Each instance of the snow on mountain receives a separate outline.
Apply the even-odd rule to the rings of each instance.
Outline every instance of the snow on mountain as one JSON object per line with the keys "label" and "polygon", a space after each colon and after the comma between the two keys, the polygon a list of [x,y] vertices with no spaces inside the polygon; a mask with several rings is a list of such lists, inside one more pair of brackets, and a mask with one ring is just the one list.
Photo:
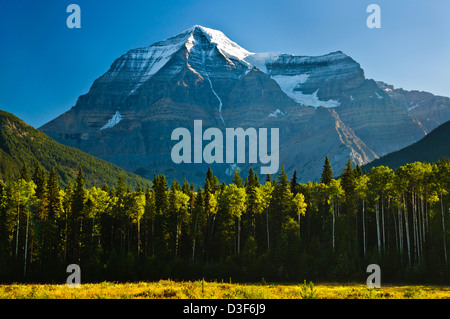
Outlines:
{"label": "snow on mountain", "polygon": [[250,55],[245,58],[245,61],[256,67],[260,70],[265,73],[269,73],[268,72],[266,65],[269,63],[273,62],[281,53],[275,52],[266,52],[264,53],[254,53]]}
{"label": "snow on mountain", "polygon": [[[129,95],[134,94],[139,87],[162,69],[172,58],[175,54],[185,47],[190,54],[194,46],[200,47],[195,52],[201,52],[203,47],[201,42],[205,37],[208,42],[212,43],[227,60],[230,64],[234,63],[230,60],[238,60],[248,68],[251,65],[243,59],[248,56],[253,54],[229,39],[220,31],[196,25],[174,36],[146,47],[131,50],[115,61],[108,72],[104,76],[104,78],[114,80],[118,78],[126,78],[128,83],[133,83],[132,89],[130,90]],[[175,67],[171,72],[176,75],[181,69],[181,67]],[[200,35],[204,35],[203,39]]]}
{"label": "snow on mountain", "polygon": [[[254,53],[246,57],[245,61],[255,66],[260,70],[268,75],[277,82],[283,92],[296,102],[308,106],[317,107],[322,106],[330,108],[340,106],[339,102],[331,99],[326,101],[322,101],[317,97],[318,89],[311,94],[306,94],[302,93],[302,84],[308,81],[311,71],[311,66],[317,65],[314,73],[323,72],[323,77],[326,77],[334,72],[338,75],[341,70],[333,69],[334,62],[346,56],[343,52],[338,51],[322,56],[314,57],[290,55],[277,52]],[[291,69],[283,70],[284,75],[276,68],[273,67],[278,64],[286,66],[289,65],[295,66]]]}
{"label": "snow on mountain", "polygon": [[102,130],[114,127],[116,125],[123,119],[123,116],[119,113],[121,112],[117,111],[116,112],[113,116],[104,126],[99,129]]}
{"label": "snow on mountain", "polygon": [[269,118],[278,118],[279,114],[280,115],[284,116],[285,114],[285,113],[278,109],[275,109],[277,110],[269,114]]}
{"label": "snow on mountain", "polygon": [[229,39],[225,34],[220,31],[208,28],[198,25],[196,25],[187,31],[194,32],[195,29],[200,29],[205,34],[209,37],[209,41],[216,44],[218,49],[222,54],[228,58],[234,58],[242,61],[245,63],[244,59],[248,56],[253,54]]}
{"label": "snow on mountain", "polygon": [[310,94],[303,94],[299,89],[302,84],[306,82],[308,78],[308,74],[299,74],[301,75],[287,76],[281,75],[271,76],[278,84],[283,91],[296,102],[307,106],[311,106],[316,108],[320,106],[329,108],[336,107],[341,104],[337,101],[332,100],[324,101],[319,100],[317,95],[319,88],[314,93]]}

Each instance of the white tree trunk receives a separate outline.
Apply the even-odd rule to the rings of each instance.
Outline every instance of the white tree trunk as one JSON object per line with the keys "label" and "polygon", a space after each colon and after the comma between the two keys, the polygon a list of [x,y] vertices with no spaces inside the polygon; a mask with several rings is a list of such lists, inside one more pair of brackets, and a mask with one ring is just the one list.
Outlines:
{"label": "white tree trunk", "polygon": [[404,212],[405,220],[406,238],[407,242],[408,256],[409,262],[411,265],[411,259],[410,242],[409,229],[408,224],[408,220],[407,209],[404,196],[403,195]]}
{"label": "white tree trunk", "polygon": [[447,260],[446,243],[446,239],[445,232],[446,234],[445,227],[445,221],[443,204],[442,197],[442,191],[441,193],[440,201],[441,205],[441,212],[442,220],[443,238],[443,242],[444,256],[445,266],[447,266]]}
{"label": "white tree trunk", "polygon": [[28,210],[27,216],[26,233],[25,245],[24,260],[24,278],[26,274],[27,257],[28,245],[28,240],[29,222],[29,212]]}
{"label": "white tree trunk", "polygon": [[16,239],[16,245],[15,254],[15,258],[17,258],[18,254],[19,235],[20,221],[20,206],[18,203],[17,210],[17,222]]}
{"label": "white tree trunk", "polygon": [[332,219],[333,223],[332,227],[333,225],[332,232],[332,241],[333,253],[335,249],[335,214],[334,199],[332,202]]}
{"label": "white tree trunk", "polygon": [[398,215],[399,223],[398,221],[399,229],[399,235],[400,251],[403,255],[404,248],[404,244],[403,229],[403,218],[401,204],[399,204],[398,209]]}
{"label": "white tree trunk", "polygon": [[240,226],[241,222],[241,218],[239,216],[238,221],[238,229],[237,244],[237,254],[241,253],[240,252],[240,240],[241,224]]}
{"label": "white tree trunk", "polygon": [[383,249],[387,248],[386,247],[385,230],[385,214],[384,207],[385,205],[384,200],[384,196],[382,196],[382,202],[381,213],[382,227],[383,245]]}
{"label": "white tree trunk", "polygon": [[381,236],[380,225],[379,208],[379,200],[376,200],[375,204],[376,212],[376,217],[377,235],[377,240],[378,254],[381,255]]}
{"label": "white tree trunk", "polygon": [[192,259],[194,262],[195,258],[195,254],[196,242],[197,226],[198,218],[198,214],[196,214],[195,222],[194,227],[193,245],[192,248]]}
{"label": "white tree trunk", "polygon": [[363,198],[362,203],[362,215],[363,233],[363,247],[364,257],[366,254],[366,236],[365,219],[365,202]]}
{"label": "white tree trunk", "polygon": [[270,244],[269,227],[269,221],[268,214],[268,210],[266,207],[266,224],[267,240],[267,250],[270,250]]}

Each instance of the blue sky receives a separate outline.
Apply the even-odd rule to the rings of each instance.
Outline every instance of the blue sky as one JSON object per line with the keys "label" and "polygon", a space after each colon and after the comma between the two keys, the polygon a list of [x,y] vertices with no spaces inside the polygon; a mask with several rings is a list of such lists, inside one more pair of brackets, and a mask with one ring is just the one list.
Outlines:
{"label": "blue sky", "polygon": [[[321,55],[340,49],[357,61],[365,71],[366,77],[384,81],[397,87],[426,91],[450,97],[450,0],[369,0],[309,0],[234,0],[222,1],[208,0],[186,1],[172,0],[160,1],[138,0],[118,1],[96,0],[20,0],[0,2],[0,109],[13,113],[35,127],[39,127],[72,107],[80,95],[87,93],[93,81],[107,71],[114,60],[132,48],[146,46],[174,35],[196,24],[221,30],[231,39],[249,51],[256,52],[275,51],[300,55]],[[69,29],[66,25],[66,7],[73,2],[81,7],[81,29]],[[381,29],[369,29],[366,25],[367,16],[366,7],[372,3],[378,4],[381,9]]]}

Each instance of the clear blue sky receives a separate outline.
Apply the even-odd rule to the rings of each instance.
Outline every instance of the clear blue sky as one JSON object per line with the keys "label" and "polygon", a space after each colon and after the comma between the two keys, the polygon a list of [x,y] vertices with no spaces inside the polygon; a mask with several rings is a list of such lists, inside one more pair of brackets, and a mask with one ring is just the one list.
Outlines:
{"label": "clear blue sky", "polygon": [[[231,39],[250,51],[257,52],[275,51],[300,55],[322,55],[333,51],[342,50],[360,63],[367,77],[383,81],[408,90],[415,89],[426,91],[439,95],[450,96],[450,1],[446,0],[338,0],[229,0],[225,1],[207,0],[167,0],[163,1],[141,0],[116,1],[98,0],[19,0],[0,2],[0,108],[13,113],[35,127],[39,127],[74,106],[78,96],[87,92],[93,81],[107,71],[114,60],[130,49],[148,45],[176,34],[196,24],[221,30]],[[366,25],[366,6],[376,2],[381,8],[381,29],[369,29]],[[66,8],[73,2],[81,7],[81,29],[69,29],[66,25]]]}

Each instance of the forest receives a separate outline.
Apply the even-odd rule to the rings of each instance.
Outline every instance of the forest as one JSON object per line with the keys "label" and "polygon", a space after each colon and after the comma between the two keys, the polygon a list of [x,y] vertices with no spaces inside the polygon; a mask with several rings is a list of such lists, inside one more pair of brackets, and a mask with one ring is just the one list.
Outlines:
{"label": "forest", "polygon": [[61,283],[67,279],[66,267],[70,264],[80,265],[82,282],[161,280],[196,280],[200,279],[249,282],[273,281],[282,282],[301,282],[305,280],[317,282],[365,282],[367,264],[380,264],[383,282],[400,283],[450,283],[448,255],[450,192],[450,160],[443,158],[434,164],[419,162],[404,165],[394,171],[386,166],[373,167],[369,173],[349,161],[342,171],[334,173],[327,156],[319,182],[299,183],[296,172],[289,178],[282,167],[278,176],[259,176],[251,169],[246,177],[236,170],[231,184],[220,182],[211,169],[206,172],[204,185],[194,185],[185,180],[168,182],[164,175],[155,175],[152,184],[129,189],[121,175],[113,186],[105,184],[86,188],[81,166],[75,180],[61,187],[55,169],[48,172],[38,164],[32,168],[22,165],[19,178],[0,182],[0,283],[24,282]]}

